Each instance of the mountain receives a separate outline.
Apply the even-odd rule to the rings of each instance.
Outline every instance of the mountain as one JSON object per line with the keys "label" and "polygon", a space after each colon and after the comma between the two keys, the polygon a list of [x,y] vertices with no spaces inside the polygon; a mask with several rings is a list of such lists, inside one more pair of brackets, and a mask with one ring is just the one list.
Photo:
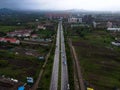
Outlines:
{"label": "mountain", "polygon": [[16,12],[16,11],[9,9],[5,8],[1,8],[0,10],[0,14],[11,14],[15,12]]}
{"label": "mountain", "polygon": [[71,10],[66,10],[66,12],[70,12],[74,13],[79,12],[89,12],[89,11],[82,9],[69,9]]}

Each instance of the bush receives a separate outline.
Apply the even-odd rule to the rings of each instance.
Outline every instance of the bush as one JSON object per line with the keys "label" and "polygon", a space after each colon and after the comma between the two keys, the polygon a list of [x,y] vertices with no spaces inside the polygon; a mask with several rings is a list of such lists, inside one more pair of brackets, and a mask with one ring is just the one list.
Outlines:
{"label": "bush", "polygon": [[8,65],[8,61],[6,60],[0,60],[0,67],[4,67]]}

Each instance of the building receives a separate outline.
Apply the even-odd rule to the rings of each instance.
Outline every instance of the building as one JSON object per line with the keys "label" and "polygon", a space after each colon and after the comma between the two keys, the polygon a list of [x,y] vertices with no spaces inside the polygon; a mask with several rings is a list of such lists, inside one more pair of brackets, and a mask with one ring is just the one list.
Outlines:
{"label": "building", "polygon": [[108,21],[107,24],[107,28],[112,28],[112,24],[113,26],[112,22]]}
{"label": "building", "polygon": [[82,18],[75,18],[71,17],[73,18],[68,18],[68,22],[71,23],[82,23]]}
{"label": "building", "polygon": [[49,13],[45,15],[47,16],[45,17],[48,17],[50,19],[55,19],[64,18],[64,19],[69,17],[69,14],[65,13]]}
{"label": "building", "polygon": [[93,27],[96,28],[97,24],[94,20],[93,23]]}
{"label": "building", "polygon": [[93,20],[94,22],[94,17],[91,15],[84,15],[83,18],[82,18],[84,23],[88,24],[92,24]]}
{"label": "building", "polygon": [[43,25],[38,25],[37,27],[38,29],[42,29],[45,30],[47,28]]}
{"label": "building", "polygon": [[106,27],[106,22],[100,21],[93,21],[92,23],[94,28],[105,29]]}
{"label": "building", "polygon": [[39,36],[37,34],[33,34],[32,33],[31,38],[37,38]]}
{"label": "building", "polygon": [[107,28],[108,32],[109,31],[119,32],[120,30],[120,28]]}
{"label": "building", "polygon": [[120,42],[111,42],[111,44],[116,46],[120,46]]}
{"label": "building", "polygon": [[8,32],[7,35],[7,36],[12,37],[29,37],[31,34],[32,30],[28,30],[24,29],[26,30],[16,30],[12,32]]}
{"label": "building", "polygon": [[20,41],[14,38],[4,38],[0,37],[0,42],[7,42],[15,44],[20,44]]}

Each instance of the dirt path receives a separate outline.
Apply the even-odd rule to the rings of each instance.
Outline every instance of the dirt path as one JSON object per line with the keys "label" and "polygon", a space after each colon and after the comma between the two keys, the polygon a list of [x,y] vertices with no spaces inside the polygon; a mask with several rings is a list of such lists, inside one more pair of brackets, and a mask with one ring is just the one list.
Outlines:
{"label": "dirt path", "polygon": [[[74,77],[74,89],[76,90],[80,90],[80,86],[79,85],[77,73],[75,63],[74,56],[72,50],[72,48],[70,48],[70,52],[72,56],[73,65],[73,69],[74,73],[73,71],[74,75],[73,73]],[[69,39],[68,41],[69,45],[69,47],[71,47],[71,43]]]}
{"label": "dirt path", "polygon": [[84,82],[83,79],[81,71],[81,69],[77,55],[74,47],[72,44],[71,38],[70,40],[69,38],[69,43],[73,57],[74,57],[74,62],[73,60],[74,64],[74,78],[75,90],[85,90]]}

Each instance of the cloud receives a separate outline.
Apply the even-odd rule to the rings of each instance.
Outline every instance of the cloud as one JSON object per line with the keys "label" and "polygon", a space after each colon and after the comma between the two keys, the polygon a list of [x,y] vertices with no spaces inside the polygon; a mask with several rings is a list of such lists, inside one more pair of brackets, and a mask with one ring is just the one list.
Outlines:
{"label": "cloud", "polygon": [[59,10],[64,9],[64,10],[67,9],[79,9],[94,10],[120,10],[120,6],[119,5],[120,1],[118,0],[1,0],[0,3],[0,8],[5,8],[20,9],[55,9],[53,10],[61,9]]}

